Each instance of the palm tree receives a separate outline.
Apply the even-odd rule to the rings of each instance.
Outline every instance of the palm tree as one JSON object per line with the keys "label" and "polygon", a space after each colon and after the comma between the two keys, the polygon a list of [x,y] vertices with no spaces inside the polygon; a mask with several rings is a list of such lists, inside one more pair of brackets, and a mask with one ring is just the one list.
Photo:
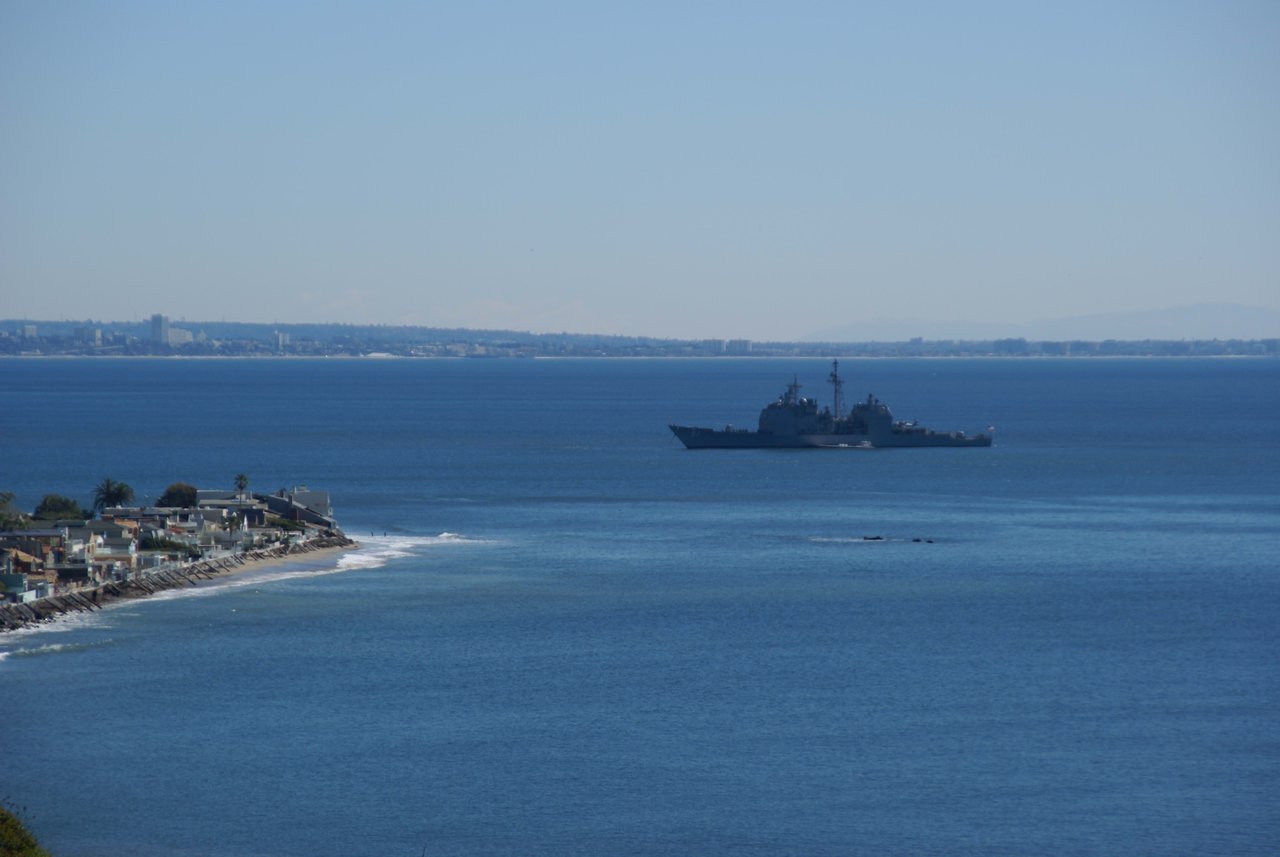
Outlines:
{"label": "palm tree", "polygon": [[[237,493],[237,507],[240,515],[243,515],[243,508],[245,493],[249,483],[249,479],[247,475],[243,473],[239,473],[235,477],[234,481]],[[236,522],[243,523],[242,519]]]}
{"label": "palm tree", "polygon": [[107,476],[95,487],[93,508],[99,512],[106,508],[120,506],[131,501],[134,496],[134,490],[124,482],[117,482]]}

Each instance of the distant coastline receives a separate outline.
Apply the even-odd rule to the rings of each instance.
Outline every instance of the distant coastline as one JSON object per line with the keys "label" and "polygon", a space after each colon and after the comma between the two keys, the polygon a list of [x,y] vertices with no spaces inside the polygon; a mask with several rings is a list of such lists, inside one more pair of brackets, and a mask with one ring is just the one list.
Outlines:
{"label": "distant coastline", "polygon": [[[1162,353],[1137,349],[1133,353],[1051,354],[1042,353],[1006,354],[973,352],[957,353],[853,353],[847,350],[836,350],[799,354],[761,351],[739,356],[698,356],[655,354],[583,355],[554,355],[496,359],[522,359],[546,361],[592,359],[621,361],[679,359],[748,360],[763,358],[807,360],[837,358],[849,358],[865,360],[892,360],[897,359],[1014,360],[1067,359],[1077,360],[1120,359],[1273,359],[1280,356],[1280,351],[1225,348],[1221,351],[1207,350],[1184,354]],[[447,361],[459,358],[348,354],[325,355],[102,355],[22,353],[18,354],[0,354],[0,360],[69,360],[89,358],[99,360],[252,361],[264,362],[322,360],[415,361]],[[1118,343],[1137,346],[1139,343]]]}
{"label": "distant coastline", "polygon": [[689,340],[566,333],[540,334],[516,331],[467,330],[404,326],[319,324],[265,324],[230,322],[181,322],[183,328],[170,324],[166,316],[154,316],[151,322],[79,322],[0,319],[0,357],[316,358],[320,357],[450,359],[625,357],[749,358],[754,357],[842,358],[909,357],[1280,357],[1280,338],[1118,339],[1033,339],[1014,337],[979,339],[928,339],[921,337],[890,341],[756,341],[744,339]]}

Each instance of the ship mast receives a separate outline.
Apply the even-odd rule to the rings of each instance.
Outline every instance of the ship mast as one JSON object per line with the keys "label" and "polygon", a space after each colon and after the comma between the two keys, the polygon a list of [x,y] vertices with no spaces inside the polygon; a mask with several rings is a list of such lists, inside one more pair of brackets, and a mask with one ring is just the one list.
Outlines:
{"label": "ship mast", "polygon": [[798,400],[798,392],[801,386],[798,382],[798,378],[793,376],[793,381],[787,385],[787,391],[784,400],[789,404],[795,404]]}
{"label": "ship mast", "polygon": [[838,374],[838,360],[833,359],[832,364],[832,370],[829,377],[829,380],[833,387],[834,395],[834,416],[838,419],[842,417],[842,393],[843,381]]}

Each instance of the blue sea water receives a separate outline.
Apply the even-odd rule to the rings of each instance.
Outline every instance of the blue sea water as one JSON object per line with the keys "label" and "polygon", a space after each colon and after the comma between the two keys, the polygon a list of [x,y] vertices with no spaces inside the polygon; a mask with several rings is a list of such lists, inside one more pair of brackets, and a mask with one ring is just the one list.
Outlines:
{"label": "blue sea water", "polygon": [[827,364],[811,360],[19,360],[1,360],[0,485],[30,509],[48,491],[88,499],[102,476],[125,480],[148,500],[174,480],[225,487],[242,471],[260,491],[302,483],[331,492],[339,520],[363,547],[338,559],[309,560],[0,637],[0,803],[15,806],[57,857],[541,854],[1274,854],[1280,836],[1280,362],[1267,360],[848,360],[846,395],[877,394],[900,415],[940,429],[998,427],[993,449],[684,451],[666,424],[747,425],[793,375],[824,400]]}

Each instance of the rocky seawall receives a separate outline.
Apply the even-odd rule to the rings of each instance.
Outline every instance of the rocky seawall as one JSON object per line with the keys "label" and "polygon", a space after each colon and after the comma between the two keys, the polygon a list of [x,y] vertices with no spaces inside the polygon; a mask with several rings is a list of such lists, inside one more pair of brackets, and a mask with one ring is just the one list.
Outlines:
{"label": "rocky seawall", "polygon": [[0,633],[54,620],[67,613],[95,611],[115,600],[145,597],[166,590],[198,585],[200,580],[207,580],[238,570],[251,563],[302,555],[319,550],[354,547],[358,543],[342,535],[320,537],[296,544],[280,545],[266,549],[241,552],[217,559],[203,560],[169,569],[162,569],[121,582],[110,582],[96,587],[77,590],[23,604],[0,603]]}

